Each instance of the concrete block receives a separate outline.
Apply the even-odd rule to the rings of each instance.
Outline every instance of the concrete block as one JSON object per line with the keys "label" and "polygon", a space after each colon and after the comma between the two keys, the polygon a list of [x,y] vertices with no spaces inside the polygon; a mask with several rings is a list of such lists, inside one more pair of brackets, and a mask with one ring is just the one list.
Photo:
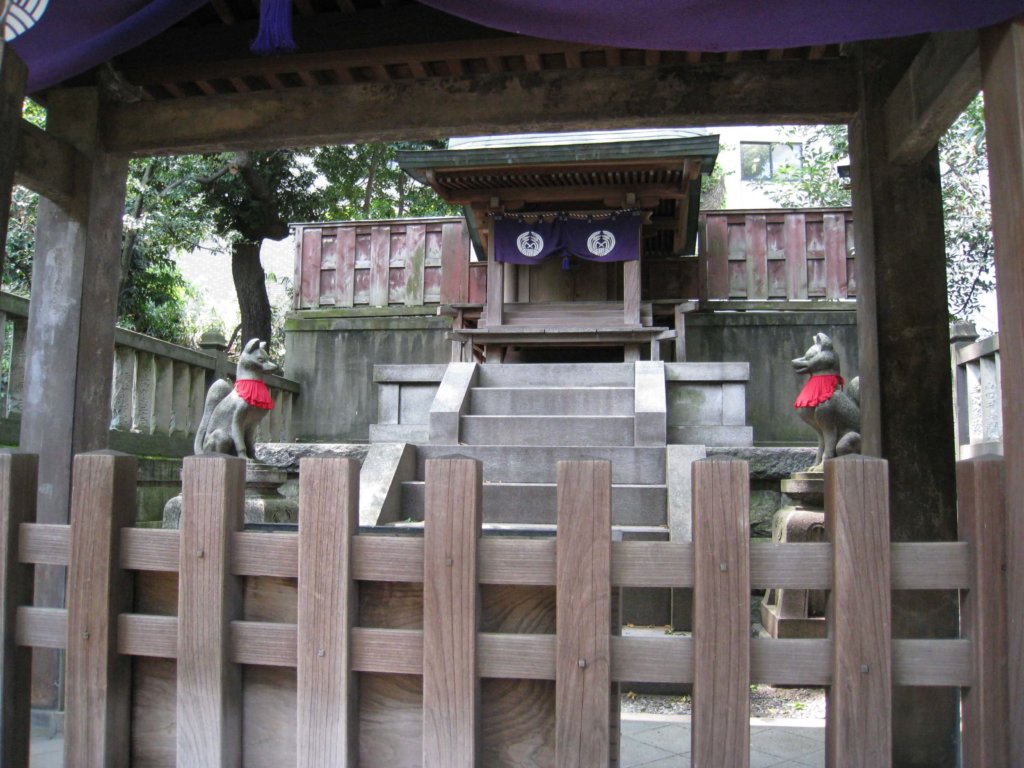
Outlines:
{"label": "concrete block", "polygon": [[556,483],[557,462],[562,460],[583,459],[607,460],[611,462],[612,482],[618,484],[665,484],[665,447],[574,446],[570,447],[469,445],[447,446],[422,445],[417,448],[417,479],[423,479],[426,459],[446,456],[456,452],[483,462],[483,482],[502,483]]}
{"label": "concrete block", "polygon": [[457,444],[460,440],[460,419],[467,410],[469,401],[469,390],[476,384],[478,376],[478,366],[474,363],[457,363],[449,363],[430,408],[429,417],[429,442],[451,444]]}
{"label": "concrete block", "polygon": [[750,367],[748,363],[742,362],[686,362],[684,363],[665,363],[666,370],[665,374],[668,381],[692,382],[717,382],[726,381],[747,382],[750,377]]}
{"label": "concrete block", "polygon": [[722,424],[726,426],[742,426],[746,425],[746,384],[723,383],[722,388]]}
{"label": "concrete block", "polygon": [[462,442],[471,445],[610,446],[627,446],[633,444],[634,422],[633,417],[607,416],[479,416],[472,415],[462,418],[461,433]]}
{"label": "concrete block", "polygon": [[[527,524],[556,524],[556,486],[552,484],[530,484],[508,483],[504,484],[484,484],[482,502],[484,523]],[[612,485],[612,521],[614,525],[631,526],[666,526],[666,491],[665,486]],[[423,521],[425,483],[416,481],[402,483],[402,518]]]}
{"label": "concrete block", "polygon": [[562,385],[571,387],[592,386],[623,386],[632,387],[634,383],[634,364],[618,363],[592,364],[580,363],[561,364],[522,364],[492,365],[483,367],[480,373],[479,385],[486,387],[527,387],[536,386],[549,387]]}
{"label": "concrete block", "polygon": [[371,445],[360,471],[359,514],[360,526],[380,525],[401,520],[402,483],[413,479],[416,471],[416,450],[414,446],[404,443],[378,443]]}
{"label": "concrete block", "polygon": [[502,387],[474,388],[471,393],[470,413],[477,415],[543,415],[547,414],[578,415],[596,414],[630,416],[634,411],[634,390],[629,387],[594,386],[590,387]]}
{"label": "concrete block", "polygon": [[370,424],[369,429],[369,443],[407,442],[414,443],[426,443],[429,438],[429,430],[426,424]]}
{"label": "concrete block", "polygon": [[692,465],[694,461],[706,458],[706,451],[704,445],[667,445],[666,450],[666,476],[669,532],[671,541],[692,541]]}
{"label": "concrete block", "polygon": [[660,446],[666,443],[667,415],[665,371],[665,364],[659,361],[643,361],[635,363],[634,406],[634,446]]}
{"label": "concrete block", "polygon": [[670,426],[668,430],[668,444],[702,444],[708,446],[729,446],[742,447],[751,446],[753,442],[753,427],[729,426],[704,426],[686,427]]}

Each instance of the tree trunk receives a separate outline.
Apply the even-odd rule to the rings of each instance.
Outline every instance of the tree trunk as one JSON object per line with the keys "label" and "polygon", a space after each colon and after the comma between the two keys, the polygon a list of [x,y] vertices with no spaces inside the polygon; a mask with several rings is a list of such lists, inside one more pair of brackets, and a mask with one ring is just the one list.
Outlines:
{"label": "tree trunk", "polygon": [[241,315],[242,332],[240,342],[244,346],[251,338],[258,338],[270,344],[272,329],[270,304],[266,288],[266,277],[260,261],[260,244],[251,242],[235,242],[232,246],[232,275]]}

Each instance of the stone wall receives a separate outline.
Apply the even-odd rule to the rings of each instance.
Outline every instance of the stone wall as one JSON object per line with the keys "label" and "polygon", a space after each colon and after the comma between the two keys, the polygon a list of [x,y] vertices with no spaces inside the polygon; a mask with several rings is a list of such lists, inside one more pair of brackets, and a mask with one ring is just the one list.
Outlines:
{"label": "stone wall", "polygon": [[856,363],[858,356],[856,314],[853,310],[832,311],[741,312],[694,313],[686,316],[686,340],[687,360],[695,362],[750,362],[750,376],[746,391],[746,424],[753,426],[755,445],[794,445],[815,443],[814,432],[797,416],[792,404],[807,378],[793,372],[790,361],[802,355],[811,345],[814,333],[824,332],[832,338],[841,361],[842,374],[848,380],[858,374]]}
{"label": "stone wall", "polygon": [[372,366],[381,364],[446,363],[450,356],[450,343],[445,336],[451,327],[451,318],[436,316],[436,307],[410,308],[392,308],[371,310],[305,311],[291,315],[286,325],[286,370],[289,377],[301,382],[303,396],[297,400],[292,422],[295,439],[316,442],[363,442],[368,440],[369,424],[377,422],[377,395]]}

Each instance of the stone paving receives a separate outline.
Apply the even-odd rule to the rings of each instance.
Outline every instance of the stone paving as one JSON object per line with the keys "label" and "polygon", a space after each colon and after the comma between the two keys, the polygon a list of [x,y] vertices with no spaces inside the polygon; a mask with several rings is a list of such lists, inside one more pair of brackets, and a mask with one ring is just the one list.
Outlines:
{"label": "stone paving", "polygon": [[[622,716],[622,742],[620,756],[620,768],[684,768],[690,765],[690,717],[681,715],[650,715],[630,713]],[[824,721],[811,719],[771,720],[752,718],[751,723],[751,751],[750,768],[804,768],[824,766]],[[63,744],[61,736],[34,732],[32,742],[31,768],[61,768]]]}
{"label": "stone paving", "polygon": [[[622,741],[620,755],[620,768],[683,768],[690,765],[691,717],[686,715],[651,715],[631,713],[621,715]],[[750,722],[751,732],[750,768],[792,768],[825,767],[824,741],[824,721],[813,719],[772,720],[752,718]]]}

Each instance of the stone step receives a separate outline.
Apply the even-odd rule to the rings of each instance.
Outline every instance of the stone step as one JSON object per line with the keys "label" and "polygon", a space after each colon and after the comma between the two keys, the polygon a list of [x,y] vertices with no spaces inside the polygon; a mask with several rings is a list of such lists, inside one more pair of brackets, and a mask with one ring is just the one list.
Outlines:
{"label": "stone step", "polygon": [[[481,526],[483,537],[535,538],[555,538],[558,527],[554,524],[540,524],[494,523],[483,522]],[[670,537],[669,529],[663,525],[652,526],[612,525],[612,541],[668,541]],[[424,521],[410,520],[386,524],[372,529],[374,533],[400,532],[404,534],[424,530]],[[664,629],[659,629],[660,634],[664,633]]]}
{"label": "stone step", "polygon": [[470,390],[469,413],[473,415],[556,415],[576,416],[587,415],[632,416],[634,412],[634,389],[630,387],[593,386],[589,387],[479,387]]}
{"label": "stone step", "polygon": [[425,445],[417,445],[417,463],[416,478],[425,478],[425,463],[427,459],[460,456],[479,459],[483,465],[482,470],[484,482],[552,483],[556,482],[557,462],[563,460],[586,459],[600,459],[611,461],[612,482],[622,484],[663,484],[665,480],[665,447],[572,446],[563,447],[541,446],[465,445]]}
{"label": "stone step", "polygon": [[460,442],[470,445],[569,446],[628,446],[634,443],[634,420],[632,416],[479,416],[472,415],[463,417],[460,421]]}
{"label": "stone step", "polygon": [[634,386],[635,368],[632,363],[608,363],[604,364],[569,363],[565,364],[495,364],[479,366],[478,384],[482,387],[545,387]]}
{"label": "stone step", "polygon": [[[556,524],[556,485],[543,483],[507,483],[501,484],[485,483],[483,487],[482,506],[483,520],[488,523],[523,524]],[[662,485],[612,485],[612,525],[647,526],[661,526],[666,524],[666,487]],[[421,522],[424,518],[425,483],[420,481],[402,482],[402,519]]]}

